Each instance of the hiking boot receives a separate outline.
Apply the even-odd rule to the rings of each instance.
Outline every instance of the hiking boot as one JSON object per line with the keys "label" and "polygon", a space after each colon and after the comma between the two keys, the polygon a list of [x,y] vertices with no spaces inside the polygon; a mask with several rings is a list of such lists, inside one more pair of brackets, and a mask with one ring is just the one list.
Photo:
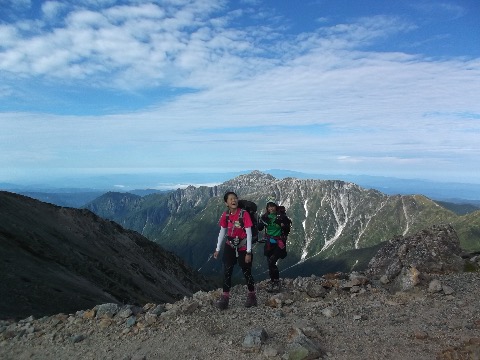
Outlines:
{"label": "hiking boot", "polygon": [[228,308],[229,302],[229,297],[225,296],[226,295],[221,295],[221,297],[217,300],[215,304],[217,308],[221,309],[219,310],[224,310]]}
{"label": "hiking boot", "polygon": [[281,283],[282,282],[278,279],[274,281],[274,287],[276,292],[281,292],[282,287]]}
{"label": "hiking boot", "polygon": [[267,292],[272,293],[277,293],[281,291],[281,285],[280,280],[274,280],[272,281],[271,281],[267,289]]}
{"label": "hiking boot", "polygon": [[257,298],[255,292],[249,292],[247,295],[246,304],[245,302],[245,307],[249,308],[250,307],[257,306]]}

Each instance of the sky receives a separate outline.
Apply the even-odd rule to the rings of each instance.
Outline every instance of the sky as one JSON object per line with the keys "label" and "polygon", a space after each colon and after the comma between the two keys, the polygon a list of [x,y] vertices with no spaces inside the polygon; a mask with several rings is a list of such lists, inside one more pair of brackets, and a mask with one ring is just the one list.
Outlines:
{"label": "sky", "polygon": [[117,174],[192,173],[278,169],[325,174],[353,174],[474,183],[480,184],[480,4],[479,0],[305,0],[301,1],[259,0],[180,0],[146,1],[81,0],[67,1],[0,0],[0,182],[22,183],[51,181],[61,177]]}

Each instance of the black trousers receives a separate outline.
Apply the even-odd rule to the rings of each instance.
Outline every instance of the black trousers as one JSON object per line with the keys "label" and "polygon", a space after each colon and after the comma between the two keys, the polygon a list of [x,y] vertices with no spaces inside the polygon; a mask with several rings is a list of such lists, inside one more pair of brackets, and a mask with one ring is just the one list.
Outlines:
{"label": "black trousers", "polygon": [[277,265],[277,261],[279,260],[278,252],[272,251],[272,254],[269,256],[267,256],[267,261],[269,272],[269,276],[272,281],[279,280],[279,270]]}
{"label": "black trousers", "polygon": [[269,271],[269,274],[271,281],[279,280],[279,270],[277,265],[277,261],[281,258],[285,258],[286,254],[285,248],[281,249],[275,244],[269,243],[268,240],[265,244],[264,253],[267,259],[267,263]]}
{"label": "black trousers", "polygon": [[241,268],[246,281],[247,287],[249,291],[255,291],[255,283],[252,274],[253,253],[251,256],[251,261],[248,263],[245,262],[246,251],[238,251],[238,258],[237,258],[235,249],[229,245],[225,244],[224,249],[223,259],[224,267],[224,275],[223,292],[229,292],[232,284],[232,277],[234,266],[238,263]]}

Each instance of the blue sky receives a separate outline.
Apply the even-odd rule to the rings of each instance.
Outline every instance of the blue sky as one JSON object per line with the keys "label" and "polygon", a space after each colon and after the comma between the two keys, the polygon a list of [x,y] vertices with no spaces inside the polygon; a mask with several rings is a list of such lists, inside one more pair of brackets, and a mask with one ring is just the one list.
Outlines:
{"label": "blue sky", "polygon": [[369,0],[242,1],[206,0],[124,1],[102,0],[52,1],[0,0],[0,182],[47,182],[56,177],[86,175],[212,172],[279,169],[325,174],[359,174],[480,183],[480,5],[479,1]]}

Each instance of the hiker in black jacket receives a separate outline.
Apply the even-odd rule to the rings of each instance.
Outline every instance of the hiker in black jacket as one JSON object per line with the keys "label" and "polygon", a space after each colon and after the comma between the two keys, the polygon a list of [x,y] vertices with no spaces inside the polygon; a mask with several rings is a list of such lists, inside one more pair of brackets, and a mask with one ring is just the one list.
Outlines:
{"label": "hiker in black jacket", "polygon": [[279,270],[277,265],[277,261],[286,257],[286,241],[291,225],[291,221],[287,216],[284,211],[279,211],[279,207],[276,203],[269,201],[266,206],[265,213],[262,215],[258,224],[258,230],[261,231],[265,229],[264,241],[265,240],[264,254],[267,258],[269,274],[271,281],[268,291],[271,292],[277,292],[281,290],[281,286],[279,276]]}

